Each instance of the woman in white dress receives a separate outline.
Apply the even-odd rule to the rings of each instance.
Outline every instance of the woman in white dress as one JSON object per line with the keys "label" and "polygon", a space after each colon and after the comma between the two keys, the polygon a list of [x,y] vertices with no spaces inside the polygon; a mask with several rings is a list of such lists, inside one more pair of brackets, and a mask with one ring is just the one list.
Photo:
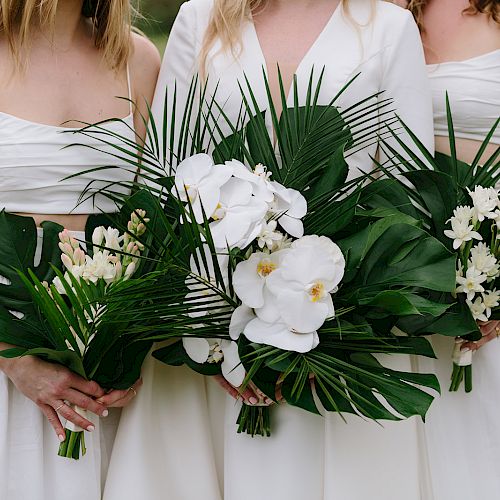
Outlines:
{"label": "woman in white dress", "polygon": [[[104,165],[109,161],[106,155],[87,148],[62,149],[75,141],[92,146],[98,145],[97,140],[62,132],[80,127],[76,121],[95,122],[109,117],[126,116],[126,125],[114,124],[116,131],[134,139],[134,111],[127,101],[116,99],[117,95],[127,96],[142,104],[152,98],[160,61],[155,48],[146,39],[131,34],[130,19],[131,11],[128,0],[102,0],[98,2],[78,0],[5,0],[0,5],[0,210],[33,218],[38,227],[45,219],[57,222],[82,239],[88,213],[115,212],[117,208],[104,197],[78,205],[80,194],[90,180],[131,181],[130,175],[116,170],[76,177],[66,182],[61,182],[66,176]],[[112,391],[107,394],[95,383],[89,382],[62,367],[31,357],[9,360],[0,358],[0,500],[99,500],[119,414],[110,408],[125,406],[132,398],[135,391]],[[89,431],[87,455],[78,462],[56,456],[60,442],[64,438],[64,418]],[[75,413],[65,402],[89,409],[94,416],[85,419]],[[8,293],[9,280],[0,275],[0,294]],[[5,263],[5,255],[14,250],[4,245],[0,250],[0,262]],[[137,138],[145,134],[144,126],[136,119]],[[39,258],[43,233],[39,228],[37,253]],[[2,350],[10,346],[0,344]]]}
{"label": "woman in white dress", "polygon": [[[419,455],[416,419],[381,426],[349,416],[347,425],[337,416],[320,417],[283,405],[273,412],[273,435],[269,438],[254,438],[236,433],[236,420],[241,403],[226,395],[214,382],[183,368],[171,368],[149,359],[143,374],[144,388],[123,414],[113,452],[104,498],[110,500],[138,498],[180,500],[361,500],[427,500],[419,491]],[[165,87],[177,86],[179,107],[195,74],[208,75],[207,93],[211,95],[217,85],[220,102],[229,118],[236,122],[242,99],[237,83],[247,77],[262,111],[269,107],[261,69],[267,72],[275,104],[280,106],[277,63],[280,67],[286,89],[290,88],[293,75],[297,75],[300,100],[304,100],[311,70],[325,68],[320,104],[327,104],[355,74],[362,73],[338,102],[342,108],[383,90],[393,99],[396,111],[432,151],[433,145],[431,100],[418,30],[409,12],[388,3],[363,0],[276,0],[260,1],[232,0],[192,0],[182,5],[168,42],[153,108],[158,124],[162,121]],[[377,148],[375,143],[348,160],[354,176],[360,167],[368,170]],[[401,357],[400,369],[411,370],[409,357]],[[255,403],[259,395],[247,392],[244,397],[247,403]],[[272,125],[267,112],[268,131],[272,135]],[[234,388],[226,388],[234,395]]]}
{"label": "woman in white dress", "polygon": [[[460,160],[471,163],[484,139],[500,115],[500,3],[496,0],[420,0],[411,2],[409,6],[422,28],[422,36],[433,97],[436,150],[449,154],[450,150],[444,97],[448,91],[455,129],[457,155]],[[498,417],[498,395],[500,391],[500,343],[496,340],[500,333],[498,321],[492,321],[482,325],[483,338],[477,342],[464,343],[462,349],[476,351],[473,358],[473,389],[471,393],[459,392],[448,392],[452,366],[450,359],[454,340],[436,336],[433,341],[438,360],[422,360],[418,363],[423,371],[436,371],[442,386],[442,397],[431,407],[425,426],[425,435],[431,475],[433,498],[437,500],[479,500],[500,498],[500,421]],[[500,147],[500,128],[497,128],[484,155],[484,161]]]}

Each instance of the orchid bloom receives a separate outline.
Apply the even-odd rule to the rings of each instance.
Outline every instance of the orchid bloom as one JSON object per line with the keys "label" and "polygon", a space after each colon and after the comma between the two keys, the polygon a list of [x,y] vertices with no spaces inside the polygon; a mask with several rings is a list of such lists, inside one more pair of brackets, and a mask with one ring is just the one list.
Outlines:
{"label": "orchid bloom", "polygon": [[270,182],[275,192],[275,197],[270,209],[271,216],[276,219],[279,225],[291,236],[298,238],[302,237],[304,233],[303,223],[301,219],[307,214],[307,202],[301,193],[293,189],[286,188],[277,182]]}
{"label": "orchid bloom", "polygon": [[203,223],[203,210],[207,218],[210,218],[218,206],[220,199],[220,188],[232,177],[232,167],[225,165],[215,165],[211,157],[205,154],[197,154],[182,161],[177,167],[175,178],[175,185],[172,194],[184,202],[190,201],[197,223]]}
{"label": "orchid bloom", "polygon": [[268,208],[268,204],[254,196],[251,183],[238,178],[232,177],[220,189],[220,196],[218,205],[212,214],[213,221],[209,224],[214,243],[217,248],[245,248],[259,235]]}

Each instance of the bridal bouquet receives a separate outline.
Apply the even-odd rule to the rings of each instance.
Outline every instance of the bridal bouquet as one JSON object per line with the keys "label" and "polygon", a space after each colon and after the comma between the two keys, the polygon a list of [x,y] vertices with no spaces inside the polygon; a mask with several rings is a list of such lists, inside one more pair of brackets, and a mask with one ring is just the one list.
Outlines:
{"label": "bridal bouquet", "polygon": [[454,361],[450,390],[457,391],[464,380],[467,393],[472,390],[472,351],[462,352],[462,344],[466,341],[478,340],[482,337],[476,321],[488,321],[494,317],[499,298],[496,288],[498,273],[498,232],[499,208],[497,184],[500,170],[500,146],[481,165],[481,161],[500,120],[495,122],[470,165],[457,159],[452,116],[449,103],[447,98],[447,108],[451,155],[436,153],[433,157],[403,122],[402,126],[412,139],[420,154],[414,153],[393,130],[393,137],[399,146],[398,150],[386,142],[383,148],[388,159],[386,164],[379,167],[386,172],[386,179],[381,179],[377,189],[367,194],[364,200],[370,205],[369,198],[374,195],[388,207],[394,207],[421,221],[424,228],[456,254],[456,290],[451,294],[445,293],[435,299],[452,305],[440,319],[428,316],[408,317],[398,323],[405,332],[415,335],[439,334],[457,337],[452,356]]}
{"label": "bridal bouquet", "polygon": [[[500,305],[500,293],[497,289],[497,280],[500,275],[500,267],[498,262],[499,252],[499,239],[498,230],[500,222],[500,208],[499,191],[492,187],[487,189],[477,185],[473,191],[469,191],[469,195],[472,201],[472,205],[459,206],[454,211],[450,221],[451,229],[445,230],[445,235],[453,241],[453,248],[458,251],[457,268],[457,288],[456,292],[466,303],[476,321],[489,321]],[[470,392],[472,388],[471,368],[472,362],[472,351],[463,352],[462,348],[463,340],[457,340],[453,356],[454,365],[450,390],[455,392],[464,380],[466,392]]]}
{"label": "bridal bouquet", "polygon": [[[439,390],[435,376],[388,368],[384,354],[435,356],[427,339],[396,334],[394,328],[402,318],[418,316],[440,319],[451,306],[433,296],[455,291],[455,255],[423,229],[418,219],[383,203],[372,204],[379,186],[377,179],[365,187],[371,175],[360,172],[357,178],[349,179],[349,156],[382,135],[377,116],[389,116],[390,102],[372,95],[341,112],[334,104],[338,96],[325,106],[317,104],[322,80],[311,77],[306,99],[302,105],[296,95],[291,109],[285,99],[280,119],[271,100],[269,106],[277,144],[271,141],[264,114],[259,110],[251,88],[242,89],[243,112],[237,123],[232,123],[214,97],[199,95],[193,82],[180,117],[176,93],[167,92],[163,124],[150,115],[150,138],[140,149],[140,181],[133,186],[150,197],[148,217],[155,221],[155,229],[146,231],[152,240],[145,243],[155,279],[142,286],[140,296],[131,292],[107,297],[107,307],[121,312],[119,320],[136,325],[130,331],[149,331],[149,339],[171,341],[154,352],[156,358],[170,365],[186,365],[204,375],[221,375],[241,390],[250,383],[275,402],[279,400],[314,413],[325,411],[356,414],[366,418],[398,420],[415,415],[424,416],[434,397],[427,390]],[[270,408],[243,405],[238,421],[238,431],[258,435],[270,435]],[[138,154],[122,145],[114,153],[132,164]]]}
{"label": "bridal bouquet", "polygon": [[[86,250],[67,230],[58,232],[59,244],[53,246],[61,252],[52,265],[44,254],[41,262],[36,268],[33,262],[22,269],[0,269],[0,273],[9,275],[11,279],[4,278],[8,293],[11,286],[22,292],[25,304],[10,303],[7,311],[3,303],[0,312],[0,340],[17,346],[1,352],[2,356],[13,357],[28,355],[39,356],[49,361],[60,363],[86,379],[96,381],[105,388],[128,388],[139,378],[142,361],[151,345],[139,335],[130,334],[126,323],[116,324],[112,318],[117,313],[108,311],[105,303],[108,296],[121,293],[136,271],[143,247],[137,239],[143,236],[149,221],[144,211],[137,209],[132,214],[123,235],[116,228],[99,226],[92,231],[92,246]],[[70,422],[66,422],[66,440],[60,445],[59,456],[77,459],[86,453],[84,431]],[[23,224],[25,218],[3,215],[0,225],[6,230],[9,224],[15,236],[17,218]],[[44,223],[48,241],[54,237],[57,224]],[[74,406],[76,412],[86,417],[86,410]],[[40,269],[45,267],[45,280],[40,280]],[[1,301],[8,302],[10,297],[5,293]],[[48,250],[48,244],[44,244],[44,250]]]}

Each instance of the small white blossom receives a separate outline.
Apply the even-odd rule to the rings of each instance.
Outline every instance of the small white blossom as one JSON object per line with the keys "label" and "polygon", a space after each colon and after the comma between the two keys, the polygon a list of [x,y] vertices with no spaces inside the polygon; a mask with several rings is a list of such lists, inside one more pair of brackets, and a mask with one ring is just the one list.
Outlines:
{"label": "small white blossom", "polygon": [[455,218],[451,218],[450,220],[452,228],[451,230],[445,230],[444,233],[448,238],[453,239],[453,248],[457,249],[464,243],[473,239],[482,240],[482,236],[478,232],[474,230],[474,226],[465,221],[460,220]]}
{"label": "small white blossom", "polygon": [[469,223],[472,219],[474,215],[474,210],[472,207],[468,206],[459,206],[454,209],[453,214],[453,218],[457,219],[461,222],[465,222]]}
{"label": "small white blossom", "polygon": [[486,218],[491,219],[496,219],[496,209],[498,208],[499,202],[498,191],[494,188],[485,188],[481,186],[476,186],[473,192],[467,189],[473,202],[474,208],[474,219],[481,222]]}
{"label": "small white blossom", "polygon": [[483,293],[483,302],[486,309],[486,315],[489,319],[492,313],[492,310],[500,305],[500,293],[496,289],[491,291],[487,291]]}
{"label": "small white blossom", "polygon": [[472,248],[471,247],[470,256],[470,265],[479,271],[488,275],[491,272],[496,269],[497,259],[492,255],[488,246],[485,243],[481,242]]}
{"label": "small white blossom", "polygon": [[488,319],[486,312],[486,307],[482,299],[479,295],[474,301],[468,300],[466,301],[474,319],[477,321],[487,321]]}
{"label": "small white blossom", "polygon": [[284,234],[276,230],[277,226],[277,220],[271,220],[271,221],[263,223],[262,228],[257,241],[259,248],[263,249],[265,247],[271,251],[278,250],[276,249],[281,248],[282,243],[285,238]]}
{"label": "small white blossom", "polygon": [[485,282],[487,278],[487,276],[483,274],[475,268],[471,267],[467,269],[465,277],[457,277],[457,284],[459,285],[457,288],[457,293],[465,293],[467,296],[467,300],[472,301],[476,293],[480,293],[484,292],[484,288],[481,284]]}

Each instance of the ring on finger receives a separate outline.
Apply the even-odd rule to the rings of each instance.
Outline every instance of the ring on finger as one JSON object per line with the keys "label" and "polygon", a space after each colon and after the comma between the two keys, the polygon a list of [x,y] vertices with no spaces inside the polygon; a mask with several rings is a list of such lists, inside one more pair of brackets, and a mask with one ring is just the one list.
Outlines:
{"label": "ring on finger", "polygon": [[137,396],[137,392],[136,389],[132,386],[128,389],[128,391],[132,391],[134,395],[135,398]]}
{"label": "ring on finger", "polygon": [[497,338],[499,338],[500,336],[500,327],[495,327],[495,333]]}
{"label": "ring on finger", "polygon": [[62,404],[61,404],[55,408],[53,409],[57,412],[62,408],[67,405],[66,404],[64,401]]}

